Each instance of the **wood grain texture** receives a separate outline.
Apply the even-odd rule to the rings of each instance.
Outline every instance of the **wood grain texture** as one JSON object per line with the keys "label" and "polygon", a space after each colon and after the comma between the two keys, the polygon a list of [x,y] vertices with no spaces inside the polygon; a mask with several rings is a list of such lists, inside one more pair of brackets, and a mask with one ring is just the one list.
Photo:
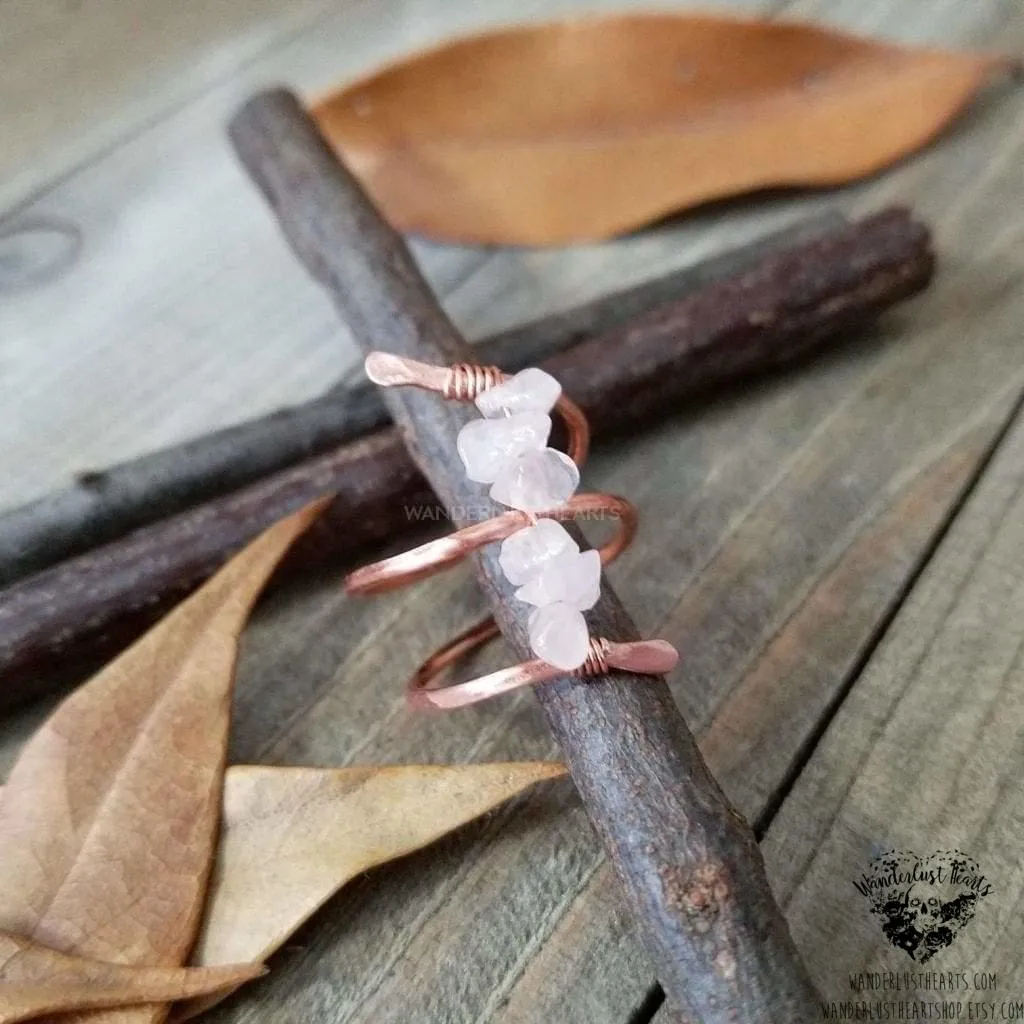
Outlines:
{"label": "wood grain texture", "polygon": [[[362,555],[385,539],[393,541],[439,517],[431,493],[396,431],[384,430],[181,512],[0,590],[0,709],[36,695],[40,672],[119,649],[264,526],[326,492],[336,497],[302,552],[318,562]],[[811,356],[815,351],[850,339],[848,329],[871,320],[892,303],[927,286],[935,266],[930,234],[903,209],[893,208],[810,240],[796,249],[769,254],[748,271],[598,335],[539,363],[560,381],[587,415],[595,439],[667,415],[724,387]],[[0,514],[0,549],[4,548],[4,517]],[[298,551],[286,564],[295,569],[301,561]]]}
{"label": "wood grain texture", "polygon": [[[809,1015],[816,1000],[766,883],[760,853],[748,825],[722,797],[662,679],[606,670],[593,679],[566,673],[533,691],[624,891],[625,898],[671,1002],[709,1024],[759,1022]],[[331,297],[365,354],[378,350],[443,366],[467,362],[472,354],[430,292],[403,241],[372,204],[350,171],[340,163],[295,95],[280,89],[255,94],[230,122],[229,134],[244,166],[266,198],[293,252]],[[503,510],[467,478],[455,445],[460,430],[476,414],[470,403],[445,402],[416,388],[385,389],[383,398],[414,460],[459,527]],[[476,574],[501,632],[521,660],[531,657],[527,606],[516,599],[493,546],[473,554]],[[608,585],[586,617],[590,635],[621,642],[639,639],[637,628]],[[579,542],[584,537],[572,523],[567,527]]]}
{"label": "wood grain texture", "polygon": [[[201,436],[191,441],[81,476],[71,486],[0,514],[0,584],[4,585],[123,535],[137,527],[159,520],[309,459],[390,423],[377,387],[363,377],[351,383],[340,381],[315,400]],[[677,301],[714,282],[750,267],[771,250],[814,237],[843,224],[842,217],[832,211],[707,260],[567,310],[514,326],[475,342],[476,359],[512,372],[537,363],[585,339],[610,330],[665,303]],[[695,375],[697,388],[707,383],[707,371]]]}
{"label": "wood grain texture", "polygon": [[[931,295],[881,327],[872,344],[686,414],[587,466],[587,484],[633,494],[641,509],[641,542],[610,575],[644,632],[673,621],[688,658],[670,685],[703,737],[706,755],[739,809],[756,819],[847,684],[1006,417],[1022,384],[1019,210],[1022,123],[1017,95],[996,91],[939,146],[875,182],[843,192],[843,205],[862,211],[893,199],[909,201],[937,228],[944,266]],[[35,338],[35,369],[14,381],[58,402],[63,432],[27,423],[4,454],[4,494],[21,499],[61,478],[68,466],[94,464],[301,397],[296,366],[319,384],[339,371],[329,309],[296,271],[228,161],[219,134],[226,110],[262,76],[328,83],[363,36],[340,14],[322,34],[283,48],[234,83],[154,127],[145,143],[127,145],[43,198],[36,211],[86,222],[89,257],[48,287],[3,298],[4,338]],[[420,854],[380,870],[334,900],[273,963],[273,976],[219,1011],[216,1021],[302,1020],[621,1024],[649,993],[651,970],[626,921],[593,835],[569,787],[557,783]],[[357,603],[345,598],[329,572],[283,591],[264,607],[244,640],[232,760],[336,764],[554,756],[539,713],[526,698],[446,717],[412,718],[402,708],[401,681],[429,649],[480,615],[479,595],[468,573],[459,571],[406,592]],[[616,243],[560,253],[495,253],[477,266],[430,246],[416,248],[460,325],[478,334],[677,266],[832,201],[833,197],[801,197],[719,208]],[[905,41],[1022,50],[1024,35],[1013,0],[965,4],[903,0],[800,0],[792,14]],[[114,426],[97,421],[105,377],[123,386],[135,359],[162,367],[155,395],[137,389]],[[128,243],[151,227],[162,199],[187,226],[127,280],[149,282],[133,299],[121,280],[141,251]],[[3,723],[0,762],[4,768],[44,712],[40,704]],[[401,21],[392,45],[382,28],[362,52],[367,61],[439,25],[426,14],[421,22]],[[213,353],[231,361],[251,346],[255,365],[226,382]],[[467,669],[474,673],[507,664],[510,652],[496,645]],[[177,258],[192,245],[207,255],[196,273]],[[152,345],[151,321],[175,344]],[[818,812],[814,807],[788,830],[794,837]],[[166,333],[172,308],[188,326]],[[23,406],[0,410],[5,427]],[[177,409],[191,388],[196,406]],[[190,357],[174,364],[176,344]]]}
{"label": "wood grain texture", "polygon": [[297,0],[274,6],[259,0],[240,0],[227,4],[203,1],[186,6],[137,3],[103,0],[85,5],[51,0],[8,0],[3,5],[3,32],[0,36],[0,92],[8,102],[3,117],[6,144],[0,160],[0,206],[11,205],[142,129],[150,122],[241,70],[267,49],[321,20],[330,6],[322,0]]}
{"label": "wood grain texture", "polygon": [[[908,577],[984,451],[999,420],[995,418],[981,425],[932,465],[927,467],[851,538],[848,547],[839,544],[835,564],[825,566],[788,621],[781,625],[738,678],[699,741],[712,770],[759,832],[774,806],[777,792],[821,721],[854,673],[888,608],[900,600],[902,581]],[[632,971],[631,1000],[641,1002],[643,960],[611,884],[610,871],[602,866],[526,968],[505,1009],[495,1019],[519,1024],[572,1010],[569,1019],[582,1022],[620,1000],[621,972]],[[616,964],[615,978],[606,981],[608,963]]]}
{"label": "wood grain texture", "polygon": [[[740,806],[750,814],[765,806],[756,789],[775,790],[848,678],[1007,416],[1022,379],[1012,286],[1019,267],[1004,263],[1013,235],[995,252],[985,247],[1015,186],[1013,153],[984,142],[986,138],[1017,147],[1017,111],[997,100],[945,149],[861,195],[919,194],[936,220],[951,264],[936,293],[893,322],[874,350],[807,370],[787,387],[711,408],[594,465],[595,483],[638,495],[652,547],[637,548],[614,574],[648,630],[682,600],[679,629],[698,674],[674,691],[699,722],[712,723],[719,705],[731,712],[708,738],[728,752],[731,732],[743,728],[756,761],[730,766]],[[373,966],[345,936],[342,921],[314,937],[319,955],[356,957],[371,973],[358,1009],[323,993],[309,1005],[353,1019],[500,1019],[621,1020],[643,1000],[642,960],[620,918],[589,911],[590,892],[606,908],[615,898],[594,860],[570,861],[564,838],[553,848],[534,835],[530,862],[536,901],[508,900],[516,885],[491,862],[418,921],[395,966]],[[439,598],[430,584],[421,598],[408,598],[400,622],[419,634],[414,648],[396,655],[400,676],[454,624],[467,622],[469,592],[451,584]],[[446,742],[436,726],[429,742],[443,754],[527,741],[504,731],[509,721],[523,728],[525,711],[513,703],[481,747],[479,716],[471,718],[463,743]],[[727,695],[756,675],[763,658],[760,686],[778,702],[778,710],[759,718],[757,694],[730,705]],[[388,664],[366,641],[346,667],[371,680]],[[587,894],[549,893],[550,875],[539,871],[545,854],[571,884],[588,880]],[[292,740],[307,757],[330,750],[297,725]],[[439,947],[449,951],[449,963],[472,964],[454,980],[434,966]],[[341,695],[326,697],[318,713],[339,715],[352,705]],[[361,748],[360,755],[390,750],[390,729]],[[981,187],[964,196],[961,184],[995,160]],[[486,929],[481,924],[481,899],[488,899],[486,877],[497,891]],[[673,480],[651,475],[650,466],[679,466]],[[305,987],[300,979],[281,998],[296,997]],[[322,961],[306,976],[324,981]],[[719,572],[728,567],[728,586],[715,584]],[[800,681],[791,701],[787,687],[793,677]],[[942,216],[952,194],[962,201]],[[372,915],[363,904],[360,925]],[[438,600],[452,603],[440,614]]]}
{"label": "wood grain texture", "polygon": [[[73,476],[310,398],[355,363],[355,348],[316,289],[280,246],[225,143],[223,125],[239,103],[261,85],[284,81],[312,96],[413,48],[510,19],[505,6],[469,0],[195,0],[179,9],[148,0],[4,0],[0,41],[0,89],[5,145],[0,161],[0,347],[4,400],[0,407],[0,506],[19,504],[70,482]],[[530,255],[416,243],[431,282],[471,338],[568,305],[686,263],[752,235],[736,222],[707,234],[687,228],[666,259],[664,246],[644,239],[645,260],[622,260],[612,246],[584,254],[553,279],[535,279]],[[501,303],[479,299],[474,283],[459,297],[462,281],[493,260],[532,281],[531,296],[513,287]],[[514,18],[530,21],[572,11],[613,8],[618,0],[520,0]],[[722,8],[755,9],[761,0],[717,0]],[[499,273],[487,286],[513,284]],[[773,225],[799,215],[780,211]]]}
{"label": "wood grain texture", "polygon": [[[795,930],[828,1000],[936,1000],[940,994],[914,983],[897,992],[851,992],[849,974],[865,971],[966,971],[968,988],[941,993],[943,999],[1020,1003],[1024,996],[1019,906],[1024,896],[1024,872],[1019,853],[1024,837],[1024,799],[1019,782],[1023,755],[1020,726],[1024,712],[1024,632],[1020,612],[1024,599],[1024,419],[1020,418],[944,540],[800,776],[764,842],[777,889],[786,900]],[[934,960],[916,963],[886,941],[867,901],[853,888],[873,857],[887,849],[914,851],[924,858],[939,850],[960,849],[976,861],[994,892],[978,902],[974,919]],[[990,990],[975,988],[974,972],[994,973],[998,983]]]}

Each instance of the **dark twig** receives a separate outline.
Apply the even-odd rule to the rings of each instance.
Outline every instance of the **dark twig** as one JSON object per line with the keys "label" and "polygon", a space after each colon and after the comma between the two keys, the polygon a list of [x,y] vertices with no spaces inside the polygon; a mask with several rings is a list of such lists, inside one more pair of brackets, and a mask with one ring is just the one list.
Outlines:
{"label": "dark twig", "polygon": [[[813,352],[847,328],[927,284],[933,263],[927,231],[898,209],[832,231],[789,249],[764,255],[744,273],[707,285],[689,296],[633,318],[544,362],[583,406],[597,436],[667,412],[717,386]],[[431,501],[430,491],[392,431],[316,457],[30,577],[0,593],[0,708],[40,692],[54,663],[107,653],[131,638],[266,525],[326,491],[339,494],[324,522],[337,524],[314,533],[318,557],[347,556],[425,521],[406,512]]]}
{"label": "dark twig", "polygon": [[[663,681],[615,673],[588,682],[566,677],[536,690],[584,802],[614,864],[669,1000],[703,1024],[810,1021],[816,1016],[815,993],[794,948],[784,920],[772,898],[755,837],[715,784]],[[272,91],[253,98],[231,123],[231,137],[245,166],[265,194],[295,253],[330,295],[362,348],[380,348],[438,364],[471,358],[470,352],[433,298],[401,238],[382,220],[352,176],[341,166],[297,100],[285,91]],[[467,481],[454,445],[458,429],[472,414],[471,410],[408,388],[386,392],[387,404],[413,456],[440,498],[452,509],[481,505],[480,488]],[[492,549],[476,555],[479,578],[505,636],[521,656],[529,656],[524,605],[514,600]],[[593,633],[620,640],[637,638],[636,629],[608,586],[587,620]]]}
{"label": "dark twig", "polygon": [[[119,538],[130,531],[231,492],[288,467],[323,454],[388,424],[389,416],[377,389],[364,380],[349,389],[333,388],[321,397],[101,471],[79,473],[73,485],[0,514],[0,587],[74,556]],[[609,330],[659,306],[678,301],[713,282],[747,269],[767,252],[813,238],[843,224],[843,218],[834,212],[813,218],[723,255],[565,311],[500,332],[476,343],[477,359],[513,371],[542,361],[599,332]]]}

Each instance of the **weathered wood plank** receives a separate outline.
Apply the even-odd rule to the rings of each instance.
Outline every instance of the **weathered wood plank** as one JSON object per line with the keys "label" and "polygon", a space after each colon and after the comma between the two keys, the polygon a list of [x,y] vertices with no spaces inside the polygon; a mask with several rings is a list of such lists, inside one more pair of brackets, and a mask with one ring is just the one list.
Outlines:
{"label": "weathered wood plank", "polygon": [[[794,931],[827,999],[1003,1001],[1024,1001],[1024,962],[1020,955],[1022,928],[1018,908],[1024,896],[1024,870],[1019,853],[1024,839],[1024,794],[1019,784],[1022,762],[1021,722],[1024,718],[1024,629],[1020,613],[1024,603],[1024,420],[1019,416],[1012,432],[944,540],[791,791],[764,842],[777,890],[787,902]],[[886,848],[915,852],[924,858],[940,850],[959,849],[975,860],[994,891],[978,901],[974,920],[932,961],[911,960],[887,941],[865,898],[853,888],[875,855]],[[932,971],[967,972],[967,988],[939,991],[912,984],[898,991],[853,993],[848,976],[861,971]],[[998,986],[988,991],[974,988],[973,972],[994,972]],[[948,900],[957,888],[948,880],[929,893]],[[990,1019],[1015,1019],[1002,1012]]]}
{"label": "weathered wood plank", "polygon": [[[246,76],[251,67],[290,47],[306,48],[305,61],[299,53],[290,56],[290,67],[308,78],[304,86],[318,90],[330,87],[339,78],[452,34],[508,20],[499,6],[421,0],[414,11],[395,3],[374,4],[361,0],[290,0],[285,4],[256,0],[204,0],[186,5],[155,3],[151,0],[92,0],[88,3],[69,3],[64,0],[4,0],[0,50],[0,93],[7,101],[2,116],[5,144],[0,157],[0,208],[15,206],[38,193],[224,83]],[[543,3],[531,0],[517,5],[516,20],[533,20],[563,11],[608,8],[607,0],[556,0]],[[351,32],[331,58],[329,49],[317,47],[317,31],[334,32],[342,24]]]}
{"label": "weathered wood plank", "polygon": [[[720,763],[724,782],[749,815],[762,808],[844,683],[1006,417],[1024,378],[1009,286],[1018,270],[983,248],[1016,184],[1009,161],[947,219],[941,212],[957,182],[959,161],[1011,136],[1017,113],[993,100],[965,133],[945,142],[945,163],[937,152],[863,193],[919,192],[938,224],[951,267],[935,292],[868,345],[655,432],[595,461],[587,482],[636,495],[644,518],[641,542],[611,574],[629,604],[650,628],[663,621],[688,652],[675,689],[693,722],[710,727],[708,746],[729,753],[731,734],[742,729],[755,762]],[[646,973],[619,917],[604,912],[614,900],[583,820],[569,805],[557,825],[540,832],[522,831],[516,814],[456,866],[447,860],[394,866],[363,890],[346,893],[309,933],[305,965],[224,1011],[221,1019],[252,1020],[270,1009],[302,1005],[304,1014],[350,1020],[622,1020],[647,993]],[[528,700],[425,723],[405,715],[394,693],[363,692],[371,680],[404,675],[423,652],[476,613],[472,589],[460,573],[407,595],[394,595],[348,630],[348,606],[337,600],[330,620],[346,631],[328,642],[343,659],[332,678],[301,682],[314,702],[265,753],[268,757],[320,761],[346,750],[367,761],[398,756],[450,757],[537,756],[548,750]],[[237,742],[255,754],[262,730],[250,709],[298,667],[287,649],[276,666],[248,664]],[[490,651],[473,670],[499,664],[503,655]],[[388,655],[373,639],[384,635],[399,647]],[[965,335],[965,308],[975,323],[967,344]],[[759,692],[770,711],[754,717]]]}
{"label": "weathered wood plank", "polygon": [[[865,524],[824,570],[789,618],[742,673],[701,738],[700,745],[713,772],[756,827],[773,808],[775,794],[813,732],[815,718],[827,714],[827,701],[837,699],[883,620],[888,606],[898,600],[905,582],[983,452],[996,420],[987,422],[914,478],[869,524]],[[611,872],[603,865],[532,961],[513,990],[507,1008],[494,1019],[506,1024],[553,1018],[572,1006],[571,1020],[601,1019],[587,1015],[614,1001],[625,974],[640,979],[644,971],[642,949],[630,940],[630,922],[617,901]],[[644,990],[635,988],[632,999],[641,1000]]]}
{"label": "weathered wood plank", "polygon": [[[861,656],[1006,416],[1024,378],[1018,326],[1020,257],[1014,249],[1021,141],[1019,112],[995,95],[934,150],[875,183],[845,193],[861,207],[895,195],[911,198],[938,227],[947,267],[931,294],[870,339],[830,360],[708,406],[593,460],[586,483],[636,495],[643,515],[640,542],[610,576],[644,629],[666,623],[688,653],[674,687],[731,794],[750,816],[764,806]],[[310,1019],[421,1021],[621,1021],[646,996],[650,973],[619,916],[588,826],[567,787],[554,786],[430,850],[354,885],[312,922],[269,980],[223,1009],[217,1020],[260,1020],[273,1013]],[[276,597],[264,610],[246,640],[233,754],[236,758],[320,763],[549,756],[539,715],[528,697],[447,717],[412,718],[401,707],[400,681],[430,647],[473,619],[480,609],[469,575],[457,572],[409,592],[353,604],[339,595],[336,579],[316,580]],[[609,281],[651,261],[676,259],[713,218],[708,214],[649,235],[567,254],[523,254],[510,262],[491,261],[450,296],[459,317],[507,316],[510,305],[487,307],[509,281],[532,303],[583,297],[581,279],[596,268]],[[972,7],[995,25],[1002,45],[1021,45],[1021,23],[1005,3]],[[736,204],[712,239],[761,230],[760,209]],[[502,664],[506,652],[491,650],[472,669]],[[861,28],[886,28],[872,20],[897,6],[871,8]],[[260,260],[280,244],[268,236],[259,243]],[[257,267],[248,287],[269,284]],[[730,761],[737,733],[747,747]],[[785,204],[769,208],[767,218],[785,216]],[[3,743],[5,760],[18,737]]]}
{"label": "weathered wood plank", "polygon": [[[0,413],[0,506],[16,505],[69,482],[70,477],[312,397],[354,364],[357,356],[325,299],[287,253],[225,142],[224,124],[243,98],[268,82],[285,81],[307,95],[318,94],[406,51],[511,18],[505,6],[466,0],[420,0],[416,3],[318,0],[231,0],[183,5],[134,0],[8,2],[0,31],[0,95],[11,98],[0,113],[6,147],[0,157],[0,195],[0,356],[5,394]],[[695,230],[646,240],[647,262],[619,256],[611,245],[602,259],[574,261],[552,276],[537,280],[529,252],[501,254],[495,264],[519,267],[513,280],[531,279],[531,289],[483,299],[474,282],[450,306],[470,338],[648,276],[695,260],[730,241],[725,231],[704,239]],[[492,257],[489,250],[417,243],[417,252],[436,291],[444,297]],[[514,18],[528,20],[617,6],[616,0],[522,0]],[[762,0],[719,0],[709,5],[754,10]],[[63,75],[36,73],[62,61]],[[765,228],[789,219],[781,211]]]}
{"label": "weathered wood plank", "polygon": [[229,3],[157,4],[136,0],[96,0],[85,5],[61,0],[5,0],[0,35],[0,94],[6,98],[2,118],[5,145],[0,156],[0,207],[13,205],[102,151],[107,150],[218,81],[230,77],[268,48],[309,27],[332,6],[324,0],[297,0],[286,5],[272,5],[260,0],[233,0]]}

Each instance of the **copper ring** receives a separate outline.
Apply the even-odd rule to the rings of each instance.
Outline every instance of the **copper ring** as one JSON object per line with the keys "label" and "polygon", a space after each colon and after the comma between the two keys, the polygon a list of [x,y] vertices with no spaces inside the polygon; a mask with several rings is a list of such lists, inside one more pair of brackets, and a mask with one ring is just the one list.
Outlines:
{"label": "copper ring", "polygon": [[[642,673],[660,673],[672,669],[678,657],[673,647],[660,639],[620,643],[592,636],[587,660],[572,674],[537,658],[470,681],[444,686],[439,679],[454,663],[499,633],[494,617],[486,617],[435,652],[416,670],[408,685],[408,699],[414,707],[449,709],[467,705],[526,685],[535,685],[569,674],[585,677],[606,674],[611,667]],[[608,564],[630,544],[638,521],[635,507],[623,497],[598,493],[576,495],[562,506],[534,513],[512,510],[395,556],[358,569],[347,576],[344,584],[348,593],[371,594],[384,592],[427,577],[455,564],[484,545],[502,540],[540,518],[571,519],[584,514],[611,515],[619,520],[619,530],[599,550],[602,564]],[[375,351],[365,359],[369,379],[382,386],[412,386],[437,393],[452,401],[473,401],[483,391],[509,378],[500,369],[465,363],[447,367],[434,366]],[[581,469],[589,451],[590,427],[581,409],[563,394],[554,407],[567,427],[567,453]]]}

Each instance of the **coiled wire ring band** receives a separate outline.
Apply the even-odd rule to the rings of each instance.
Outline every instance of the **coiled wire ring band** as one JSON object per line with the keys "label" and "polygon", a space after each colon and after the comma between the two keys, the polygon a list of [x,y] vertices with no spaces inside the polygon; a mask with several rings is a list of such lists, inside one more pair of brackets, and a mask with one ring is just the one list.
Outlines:
{"label": "coiled wire ring band", "polygon": [[[395,556],[358,569],[345,578],[347,592],[366,595],[385,592],[428,577],[455,564],[480,547],[501,540],[545,517],[564,521],[584,514],[616,517],[620,525],[615,535],[598,549],[602,564],[608,564],[628,546],[636,532],[636,508],[624,498],[608,494],[577,494],[558,507],[534,512],[512,510]],[[451,665],[498,634],[495,618],[488,616],[430,655],[411,677],[407,691],[410,704],[416,707],[448,709],[464,706],[527,685],[535,685],[569,673],[537,658],[470,681],[444,686],[440,679]],[[365,359],[369,379],[382,386],[412,386],[437,393],[448,400],[468,402],[509,378],[500,369],[465,363],[447,367],[439,367],[376,351]],[[591,637],[587,659],[573,673],[582,677],[604,674],[612,667],[642,673],[660,673],[672,669],[679,656],[666,641],[654,640],[619,643],[600,637]],[[563,394],[554,405],[567,430],[567,455],[581,468],[589,452],[590,428],[580,408]]]}

